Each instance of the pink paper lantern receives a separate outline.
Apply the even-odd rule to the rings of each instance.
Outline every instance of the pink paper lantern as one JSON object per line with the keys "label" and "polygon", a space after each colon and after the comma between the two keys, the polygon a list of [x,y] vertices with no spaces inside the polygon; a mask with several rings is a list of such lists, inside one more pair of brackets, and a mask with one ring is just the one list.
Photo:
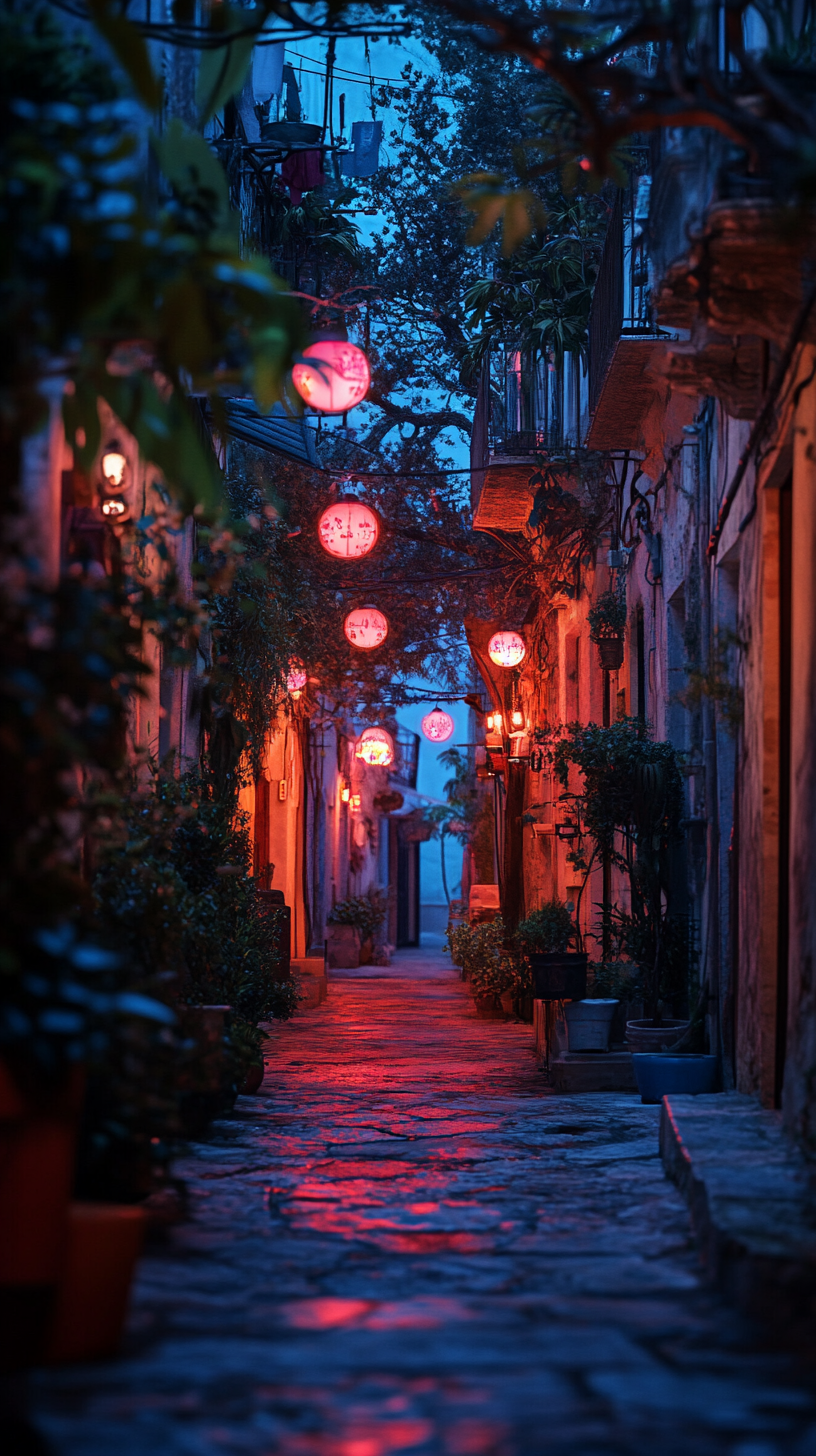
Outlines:
{"label": "pink paper lantern", "polygon": [[488,646],[488,655],[493,663],[504,668],[512,668],[518,665],[524,658],[526,654],[526,646],[522,637],[515,631],[505,630],[495,633],[490,640]]}
{"label": "pink paper lantern", "polygon": [[371,766],[384,767],[390,766],[394,760],[394,747],[392,738],[386,730],[378,727],[372,727],[364,730],[359,739],[356,746],[356,757]]}
{"label": "pink paper lantern", "polygon": [[376,545],[379,534],[379,522],[376,514],[369,506],[355,499],[344,499],[329,507],[321,514],[318,524],[318,534],[323,549],[333,556],[345,558],[357,558],[367,555]]}
{"label": "pink paper lantern", "polygon": [[296,390],[308,407],[330,414],[341,414],[358,404],[366,396],[370,383],[370,369],[364,352],[355,345],[342,340],[326,339],[308,346],[303,352],[303,361],[293,365],[292,381]]}
{"label": "pink paper lantern", "polygon": [[384,642],[388,634],[389,624],[384,614],[374,607],[361,607],[350,612],[346,617],[344,623],[344,633],[349,642],[355,647],[362,650],[373,650]]}
{"label": "pink paper lantern", "polygon": [[432,742],[439,743],[447,741],[453,734],[455,725],[452,716],[437,706],[422,719],[421,726],[424,736]]}
{"label": "pink paper lantern", "polygon": [[300,659],[292,658],[289,663],[286,683],[286,687],[288,692],[293,695],[301,693],[307,682],[307,673]]}

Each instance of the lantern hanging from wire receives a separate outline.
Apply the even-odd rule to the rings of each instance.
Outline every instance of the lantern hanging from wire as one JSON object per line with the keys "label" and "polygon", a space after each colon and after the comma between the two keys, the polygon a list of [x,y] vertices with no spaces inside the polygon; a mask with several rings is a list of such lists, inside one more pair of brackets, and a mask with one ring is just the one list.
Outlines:
{"label": "lantern hanging from wire", "polygon": [[452,716],[437,706],[422,718],[421,728],[424,735],[430,742],[439,743],[447,741],[453,734],[455,725]]}
{"label": "lantern hanging from wire", "polygon": [[322,512],[318,522],[318,535],[323,549],[332,556],[344,558],[359,558],[368,554],[376,545],[379,535],[379,520],[373,509],[354,497],[342,499]]}
{"label": "lantern hanging from wire", "polygon": [[355,609],[346,616],[344,623],[344,633],[351,645],[362,650],[372,650],[380,646],[386,639],[389,629],[388,621],[384,614],[374,607],[368,606]]}
{"label": "lantern hanging from wire", "polygon": [[289,662],[286,683],[287,692],[294,698],[299,698],[307,681],[307,673],[301,660],[293,657]]}
{"label": "lantern hanging from wire", "polygon": [[488,654],[492,663],[505,668],[513,668],[520,664],[526,654],[526,646],[520,634],[514,631],[506,630],[495,633],[491,638],[488,645]]}
{"label": "lantern hanging from wire", "polygon": [[113,440],[108,445],[102,455],[101,462],[101,468],[106,488],[110,492],[115,492],[123,489],[125,484],[125,476],[127,468],[127,459],[121,448],[118,441]]}
{"label": "lantern hanging from wire", "polygon": [[363,401],[370,384],[370,368],[365,354],[359,347],[344,340],[325,338],[308,346],[303,352],[302,360],[294,365],[292,372],[293,385],[307,406],[327,414],[341,414]]}
{"label": "lantern hanging from wire", "polygon": [[394,762],[394,744],[390,734],[384,729],[380,727],[371,727],[364,730],[359,739],[356,746],[356,757],[371,766],[382,767],[389,767]]}

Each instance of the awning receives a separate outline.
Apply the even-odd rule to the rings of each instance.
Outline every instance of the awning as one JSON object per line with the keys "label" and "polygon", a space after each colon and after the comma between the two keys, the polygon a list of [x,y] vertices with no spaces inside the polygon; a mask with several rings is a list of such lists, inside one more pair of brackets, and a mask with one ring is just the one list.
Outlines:
{"label": "awning", "polygon": [[281,403],[276,403],[269,414],[261,415],[251,399],[226,399],[227,429],[229,436],[306,465],[322,470],[322,465],[314,444],[315,432],[301,420],[288,414]]}

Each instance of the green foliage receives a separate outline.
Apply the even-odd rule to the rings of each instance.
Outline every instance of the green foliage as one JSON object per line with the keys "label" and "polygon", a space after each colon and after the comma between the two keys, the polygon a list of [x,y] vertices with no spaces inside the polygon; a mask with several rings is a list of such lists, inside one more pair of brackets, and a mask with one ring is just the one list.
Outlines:
{"label": "green foliage", "polygon": [[59,358],[73,391],[65,397],[67,435],[84,469],[91,467],[100,443],[97,399],[103,398],[137,439],[143,457],[159,467],[171,492],[186,510],[220,511],[220,476],[213,454],[205,448],[185,401],[187,387],[210,396],[218,418],[219,392],[227,383],[251,390],[264,407],[281,394],[284,374],[303,336],[300,309],[263,261],[241,256],[236,220],[228,215],[224,174],[207,143],[174,120],[152,148],[170,196],[161,208],[150,206],[144,184],[143,117],[138,108],[114,94],[110,79],[80,41],[68,41],[45,9],[8,7],[0,9],[0,93],[4,98],[3,142],[0,151],[0,221],[3,243],[0,387],[6,429],[24,434],[43,411],[39,395],[44,360]]}
{"label": "green foliage", "polygon": [[550,208],[546,229],[542,227],[524,245],[515,249],[513,259],[494,266],[492,276],[480,278],[465,293],[464,304],[468,319],[469,338],[466,350],[466,372],[471,378],[494,343],[510,343],[537,356],[551,356],[559,366],[567,353],[583,358],[586,353],[589,312],[606,223],[606,209],[599,199],[581,197],[568,201],[562,199]]}
{"label": "green foliage", "polygon": [[[231,1101],[260,1052],[259,1021],[290,1018],[298,1003],[294,984],[276,980],[277,912],[262,900],[251,877],[251,847],[246,827],[198,773],[154,772],[148,782],[134,783],[108,805],[116,811],[96,849],[97,868],[93,884],[97,933],[103,945],[115,947],[117,956],[106,978],[113,989],[160,1000],[176,1014],[174,1027],[123,1024],[92,1059],[90,1092],[83,1131],[80,1166],[83,1189],[91,1196],[141,1197],[152,1188],[155,1176],[153,1149],[158,1146],[162,1163],[174,1141],[192,1129],[200,1135],[212,1115]],[[225,1041],[201,1041],[195,1017],[185,1007],[229,1005]]]}
{"label": "green foliage", "polygon": [[641,853],[648,856],[682,837],[679,822],[682,815],[682,779],[675,750],[670,743],[654,741],[642,720],[625,716],[606,728],[595,724],[571,725],[553,749],[554,772],[566,791],[572,766],[583,774],[584,786],[578,797],[582,821],[599,848],[609,853],[621,868],[628,871],[629,861],[615,845],[615,835],[620,832],[636,842]]}
{"label": "green foliage", "polygon": [[289,986],[275,981],[275,910],[264,903],[251,876],[252,850],[246,822],[212,792],[212,786],[196,772],[156,773],[148,787],[137,785],[121,799],[116,819],[100,849],[94,888],[101,930],[121,950],[126,947],[129,967],[147,977],[167,977],[178,1000],[195,1004],[229,1004],[244,1021],[254,1024],[274,1016],[290,1016],[295,1003]]}
{"label": "green foliage", "polygon": [[606,639],[623,637],[627,620],[627,611],[625,597],[615,590],[608,590],[600,595],[590,609],[588,615],[591,640],[596,643]]}
{"label": "green foliage", "polygon": [[653,741],[642,721],[625,717],[609,727],[571,725],[556,745],[552,756],[556,774],[566,791],[572,767],[580,770],[585,783],[575,799],[584,828],[595,843],[595,853],[603,853],[628,876],[631,893],[631,912],[613,911],[606,929],[619,932],[619,950],[631,955],[643,969],[650,1016],[659,1017],[663,1000],[680,995],[680,983],[687,985],[692,965],[687,934],[670,901],[669,857],[672,846],[680,843],[683,787],[676,752],[670,743]]}
{"label": "green foliage", "polygon": [[605,961],[589,961],[588,966],[588,996],[606,999],[616,999],[626,1003],[642,999],[643,993],[643,979],[641,969],[636,961],[620,960],[609,960]]}
{"label": "green foliage", "polygon": [[577,931],[572,915],[564,903],[554,897],[529,914],[518,926],[515,938],[518,947],[524,954],[566,951],[576,939]]}
{"label": "green foliage", "polygon": [[372,888],[365,896],[347,898],[334,904],[328,918],[329,923],[354,925],[359,929],[363,940],[370,939],[375,940],[385,923],[388,908],[386,896]]}
{"label": "green foliage", "polygon": [[688,669],[687,688],[676,697],[688,710],[699,709],[704,699],[712,702],[731,733],[736,734],[742,721],[744,712],[743,693],[738,678],[736,651],[743,648],[745,644],[735,633],[727,629],[715,629],[714,641],[706,668],[691,663]]}

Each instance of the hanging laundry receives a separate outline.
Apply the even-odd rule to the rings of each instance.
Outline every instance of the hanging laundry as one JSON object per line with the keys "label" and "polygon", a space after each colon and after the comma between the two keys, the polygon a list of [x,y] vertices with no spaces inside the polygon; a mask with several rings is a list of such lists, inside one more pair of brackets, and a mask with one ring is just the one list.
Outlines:
{"label": "hanging laundry", "polygon": [[383,124],[381,120],[359,121],[352,123],[352,152],[341,158],[341,173],[347,177],[366,178],[374,175],[379,168],[379,152],[382,139]]}
{"label": "hanging laundry", "polygon": [[302,117],[300,94],[293,66],[288,63],[282,66],[282,80],[285,87],[286,102],[285,107],[285,116],[288,121],[300,121]]}
{"label": "hanging laundry", "polygon": [[323,185],[325,181],[322,164],[322,153],[320,149],[310,149],[290,153],[281,163],[281,178],[289,190],[291,201],[294,206],[300,205],[304,192]]}
{"label": "hanging laundry", "polygon": [[253,98],[256,103],[268,102],[271,97],[280,95],[283,88],[284,56],[285,47],[282,42],[273,44],[260,41],[254,45],[252,60],[251,79]]}
{"label": "hanging laundry", "polygon": [[241,124],[246,142],[252,144],[260,142],[261,138],[260,122],[255,107],[252,84],[252,77],[248,76],[241,90],[235,97],[235,104]]}

